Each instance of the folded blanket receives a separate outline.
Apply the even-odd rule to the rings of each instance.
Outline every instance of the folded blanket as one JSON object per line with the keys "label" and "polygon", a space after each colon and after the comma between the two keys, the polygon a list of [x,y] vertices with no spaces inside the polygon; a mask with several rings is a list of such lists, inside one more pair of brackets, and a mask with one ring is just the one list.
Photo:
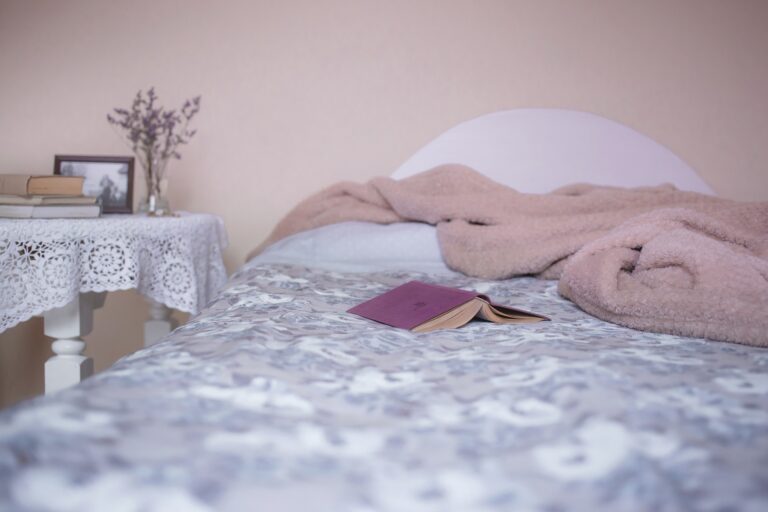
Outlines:
{"label": "folded blanket", "polygon": [[[742,203],[675,189],[669,186],[627,189],[589,185],[571,185],[546,194],[524,194],[497,183],[462,165],[445,165],[400,181],[378,177],[365,184],[339,183],[303,201],[278,224],[270,236],[249,258],[274,241],[294,233],[332,223],[355,220],[383,223],[418,221],[436,225],[443,257],[450,268],[473,276],[498,279],[531,274],[546,278],[568,277],[561,283],[560,292],[597,317],[638,328],[768,346],[766,323],[768,312],[768,275],[760,265],[768,261],[768,203]],[[693,310],[716,312],[719,307],[738,308],[741,290],[746,294],[744,301],[756,305],[743,315],[728,314],[701,316]],[[646,243],[655,247],[654,254],[670,254],[670,258],[640,257]],[[698,253],[708,264],[690,263],[683,259]],[[665,248],[674,242],[689,249],[685,254]],[[734,325],[750,318],[751,327],[737,330]],[[719,285],[728,294],[712,295]],[[645,293],[625,293],[641,286]],[[638,278],[627,279],[626,274],[637,271]],[[742,286],[744,280],[753,281],[748,289]],[[649,270],[658,261],[659,271]],[[721,322],[720,328],[712,327],[711,322]],[[669,289],[679,290],[674,299]],[[655,302],[658,307],[644,307]]]}
{"label": "folded blanket", "polygon": [[568,260],[559,282],[559,292],[593,315],[605,320],[637,329],[701,337],[768,347],[768,240],[766,223],[761,236],[735,222],[722,222],[709,215],[687,209],[660,209],[630,220],[584,247]]}

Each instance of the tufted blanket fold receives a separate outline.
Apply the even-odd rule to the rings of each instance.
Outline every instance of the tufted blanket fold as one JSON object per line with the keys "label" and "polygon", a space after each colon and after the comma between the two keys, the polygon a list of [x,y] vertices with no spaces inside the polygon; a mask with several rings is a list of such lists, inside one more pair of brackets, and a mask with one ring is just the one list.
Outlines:
{"label": "tufted blanket fold", "polygon": [[304,200],[281,220],[266,241],[249,255],[249,259],[271,243],[295,233],[333,223],[356,220],[383,223],[414,221],[435,224],[444,260],[450,268],[472,276],[495,279],[531,274],[558,280],[560,293],[597,317],[633,328],[763,346],[768,346],[768,203],[745,203],[679,190],[669,185],[629,189],[579,184],[563,187],[548,194],[525,194],[497,183],[462,165],[444,165],[403,180],[377,177],[365,184],[338,183]]}

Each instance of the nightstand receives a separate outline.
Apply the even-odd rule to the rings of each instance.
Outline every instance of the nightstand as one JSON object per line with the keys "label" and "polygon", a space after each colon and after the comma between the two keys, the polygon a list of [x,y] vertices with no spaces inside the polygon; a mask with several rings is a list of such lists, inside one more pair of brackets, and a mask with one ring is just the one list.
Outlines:
{"label": "nightstand", "polygon": [[170,318],[170,308],[194,314],[214,297],[227,278],[222,256],[227,240],[223,222],[217,215],[183,213],[170,217],[149,217],[141,215],[107,215],[94,219],[0,219],[0,332],[34,316],[43,316],[45,334],[54,338],[52,347],[55,354],[45,364],[45,389],[48,393],[73,385],[93,373],[93,361],[82,354],[86,344],[81,337],[91,332],[93,311],[103,305],[105,295],[108,291],[135,289],[150,301],[150,317],[145,324],[145,345],[151,345],[170,332],[174,326]]}

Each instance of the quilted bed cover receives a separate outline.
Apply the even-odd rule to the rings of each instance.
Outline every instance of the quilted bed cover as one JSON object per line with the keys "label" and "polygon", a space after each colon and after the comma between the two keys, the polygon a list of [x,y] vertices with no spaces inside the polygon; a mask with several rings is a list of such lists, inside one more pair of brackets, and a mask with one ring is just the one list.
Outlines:
{"label": "quilted bed cover", "polygon": [[[231,279],[227,289],[198,316],[159,344],[122,359],[115,366],[69,390],[23,403],[0,414],[0,510],[155,511],[255,510],[384,511],[726,510],[763,511],[768,501],[768,349],[637,331],[598,321],[558,295],[555,282],[524,278],[488,282],[448,272],[429,274],[394,270],[350,273],[286,264],[247,264]],[[477,290],[500,302],[550,316],[551,322],[514,326],[475,322],[461,329],[421,334],[390,328],[344,312],[350,307],[411,279]]]}

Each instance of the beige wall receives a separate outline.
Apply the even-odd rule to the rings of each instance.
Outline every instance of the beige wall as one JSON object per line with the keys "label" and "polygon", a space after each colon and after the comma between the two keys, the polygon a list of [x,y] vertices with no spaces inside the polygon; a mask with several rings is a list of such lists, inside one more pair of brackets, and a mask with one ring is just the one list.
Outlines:
{"label": "beige wall", "polygon": [[[127,106],[137,90],[154,85],[164,103],[173,107],[192,94],[204,96],[196,137],[170,169],[170,198],[176,208],[216,213],[225,219],[231,241],[225,260],[231,271],[292,204],[320,187],[342,179],[362,180],[390,172],[423,144],[455,123],[495,110],[526,106],[565,107],[593,112],[622,122],[658,139],[689,162],[720,195],[741,199],[768,199],[768,98],[768,2],[760,0],[544,1],[436,0],[210,1],[152,0],[107,3],[99,0],[0,0],[0,172],[50,172],[55,153],[128,154],[104,116],[114,106]],[[41,373],[36,366],[48,349],[39,338],[39,320],[0,335],[0,400],[6,404],[41,389]],[[136,294],[122,293],[109,298],[106,308],[97,313],[97,330],[88,338],[100,368],[137,346],[146,309]],[[34,382],[11,389],[7,383],[27,375]],[[118,335],[108,327],[113,320],[127,325]]]}

